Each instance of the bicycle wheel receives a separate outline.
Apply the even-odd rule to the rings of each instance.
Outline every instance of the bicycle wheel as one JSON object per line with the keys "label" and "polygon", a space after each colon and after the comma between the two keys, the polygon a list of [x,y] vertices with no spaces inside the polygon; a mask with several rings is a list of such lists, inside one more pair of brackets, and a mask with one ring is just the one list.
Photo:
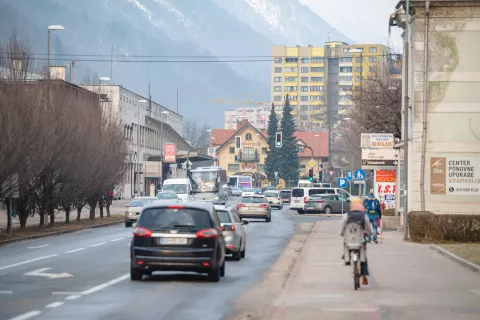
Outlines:
{"label": "bicycle wheel", "polygon": [[354,288],[356,291],[360,286],[360,278],[359,265],[359,261],[354,261],[353,264],[353,268]]}

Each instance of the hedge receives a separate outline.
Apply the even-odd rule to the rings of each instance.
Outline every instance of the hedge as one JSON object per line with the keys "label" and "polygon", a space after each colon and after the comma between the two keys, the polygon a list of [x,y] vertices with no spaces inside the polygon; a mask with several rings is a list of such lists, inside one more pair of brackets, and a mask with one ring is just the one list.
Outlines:
{"label": "hedge", "polygon": [[480,242],[480,215],[466,215],[444,214],[435,214],[428,212],[410,212],[408,218],[408,223],[411,241],[418,242],[440,243],[443,242]]}

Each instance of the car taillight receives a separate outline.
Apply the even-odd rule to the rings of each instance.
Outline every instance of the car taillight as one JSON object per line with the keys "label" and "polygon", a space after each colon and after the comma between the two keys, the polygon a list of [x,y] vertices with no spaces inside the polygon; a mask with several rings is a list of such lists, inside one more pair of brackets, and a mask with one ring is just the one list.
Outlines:
{"label": "car taillight", "polygon": [[217,230],[213,228],[209,228],[209,229],[202,230],[197,232],[196,235],[197,238],[205,238],[203,239],[210,238],[217,238],[218,234],[218,232]]}
{"label": "car taillight", "polygon": [[315,200],[315,202],[320,203],[324,203],[324,200]]}
{"label": "car taillight", "polygon": [[221,226],[221,230],[224,231],[225,231],[225,226]]}
{"label": "car taillight", "polygon": [[307,197],[304,197],[304,203],[308,202],[307,201]]}
{"label": "car taillight", "polygon": [[268,205],[266,204],[261,204],[260,207],[264,208],[268,208]]}
{"label": "car taillight", "polygon": [[151,237],[152,233],[152,231],[148,229],[140,227],[136,227],[133,229],[133,233],[134,237]]}
{"label": "car taillight", "polygon": [[236,230],[234,225],[231,225],[231,231],[235,231]]}
{"label": "car taillight", "polygon": [[280,197],[278,197],[277,200],[280,200]]}
{"label": "car taillight", "polygon": [[246,205],[244,204],[239,204],[238,203],[237,208],[246,207]]}

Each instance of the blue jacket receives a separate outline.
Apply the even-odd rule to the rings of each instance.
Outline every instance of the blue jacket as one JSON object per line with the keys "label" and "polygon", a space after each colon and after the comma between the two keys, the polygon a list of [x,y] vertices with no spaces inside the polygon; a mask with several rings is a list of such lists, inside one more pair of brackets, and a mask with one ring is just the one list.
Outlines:
{"label": "blue jacket", "polygon": [[[378,199],[377,199],[372,196],[370,196],[365,199],[364,199],[363,203],[366,209],[365,213],[369,218],[371,220],[375,220],[379,218],[380,217],[381,219],[381,205]],[[370,213],[368,209],[367,208],[367,202],[373,199],[375,202],[375,209],[374,207],[375,212],[374,214]]]}

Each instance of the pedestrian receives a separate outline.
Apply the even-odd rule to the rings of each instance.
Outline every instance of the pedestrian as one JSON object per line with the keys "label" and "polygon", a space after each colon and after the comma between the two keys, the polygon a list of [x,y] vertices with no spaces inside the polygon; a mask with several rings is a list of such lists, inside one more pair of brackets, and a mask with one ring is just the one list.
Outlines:
{"label": "pedestrian", "polygon": [[[372,189],[364,201],[363,204],[365,208],[365,212],[371,223],[374,231],[373,236],[373,242],[378,243],[377,237],[378,233],[378,228],[379,222],[378,222],[381,218],[382,212],[380,202],[378,199],[376,199],[373,193]],[[371,242],[372,238],[367,234],[367,242]]]}
{"label": "pedestrian", "polygon": [[[365,208],[361,198],[352,198],[350,203],[350,211],[345,214],[342,220],[342,225],[340,233],[341,236],[344,236],[348,224],[357,224],[361,226],[363,230],[363,236],[361,240],[364,245],[363,247],[364,253],[364,261],[360,260],[360,271],[362,278],[362,285],[368,285],[368,280],[367,276],[369,276],[367,253],[365,240],[366,236],[372,235],[374,232],[372,225],[369,218],[365,212]],[[350,265],[350,259],[347,245],[344,239],[344,254],[341,258],[345,260],[345,265]],[[349,255],[345,258],[345,254]]]}

